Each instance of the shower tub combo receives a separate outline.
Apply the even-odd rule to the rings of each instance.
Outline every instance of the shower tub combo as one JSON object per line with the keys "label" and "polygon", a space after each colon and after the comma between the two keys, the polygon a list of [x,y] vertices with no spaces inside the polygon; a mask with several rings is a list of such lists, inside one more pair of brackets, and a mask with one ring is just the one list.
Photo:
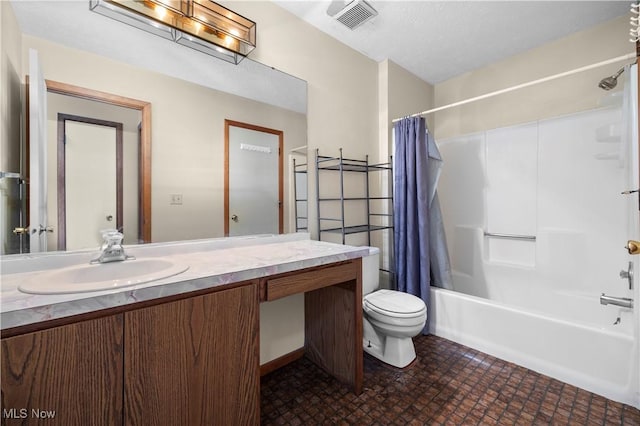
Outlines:
{"label": "shower tub combo", "polygon": [[[438,141],[445,163],[438,190],[442,207],[452,264],[453,289],[431,288],[430,327],[432,333],[515,363],[608,398],[640,408],[640,357],[639,350],[638,279],[628,280],[619,274],[631,267],[640,275],[639,256],[630,256],[623,248],[628,239],[639,239],[638,195],[622,195],[623,191],[638,187],[637,143],[630,135],[637,135],[637,121],[624,118],[636,116],[635,101],[618,95],[619,102],[579,113]],[[602,293],[635,301],[636,308],[600,304]]]}
{"label": "shower tub combo", "polygon": [[[638,407],[638,348],[634,343],[633,328],[633,313],[622,313],[623,319],[617,324],[605,313],[587,321],[580,314],[572,318],[568,314],[580,312],[579,305],[586,309],[581,312],[593,311],[593,305],[598,307],[598,297],[578,293],[562,292],[547,294],[544,300],[530,300],[529,307],[524,303],[515,304],[506,300],[492,300],[455,291],[432,287],[430,309],[432,333],[555,378],[614,400]],[[514,285],[508,272],[496,268],[485,277],[492,287],[492,292],[503,293],[506,286],[512,292]],[[567,306],[573,306],[575,312],[568,312]],[[454,282],[460,278],[455,272]]]}

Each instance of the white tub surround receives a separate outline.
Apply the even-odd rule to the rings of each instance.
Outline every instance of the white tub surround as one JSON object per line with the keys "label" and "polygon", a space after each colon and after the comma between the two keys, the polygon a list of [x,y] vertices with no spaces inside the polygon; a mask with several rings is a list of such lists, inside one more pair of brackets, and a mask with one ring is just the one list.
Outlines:
{"label": "white tub surround", "polygon": [[310,240],[308,234],[300,233],[277,236],[258,236],[202,240],[174,243],[141,245],[125,247],[128,253],[139,259],[147,257],[165,257],[190,267],[187,271],[175,276],[141,285],[106,291],[52,295],[41,295],[27,294],[18,290],[19,283],[46,273],[53,269],[87,263],[96,256],[96,251],[6,256],[2,259],[1,326],[3,330],[24,325],[137,303],[193,291],[206,289],[273,275],[357,258],[367,254],[367,249]]}
{"label": "white tub surround", "polygon": [[[624,195],[623,191],[638,188],[637,111],[627,108],[638,103],[627,96],[638,92],[635,85],[614,99],[606,95],[604,107],[502,128],[493,129],[440,141],[440,148],[446,163],[439,188],[452,256],[453,292],[431,288],[431,330],[438,335],[513,362],[614,400],[640,407],[640,310],[599,303],[601,295],[640,300],[640,284],[637,273],[632,286],[620,276],[620,271],[640,270],[640,258],[628,254],[623,248],[628,240],[639,238],[638,194]],[[635,69],[623,75],[636,76]]]}

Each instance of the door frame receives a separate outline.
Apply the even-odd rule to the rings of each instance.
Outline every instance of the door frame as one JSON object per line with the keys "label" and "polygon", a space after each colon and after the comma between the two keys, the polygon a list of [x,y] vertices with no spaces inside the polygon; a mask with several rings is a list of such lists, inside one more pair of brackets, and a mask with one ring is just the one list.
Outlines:
{"label": "door frame", "polygon": [[236,121],[225,119],[224,136],[224,228],[224,236],[229,237],[229,129],[231,126],[277,135],[279,140],[278,151],[278,206],[279,234],[284,233],[283,204],[283,151],[284,131],[273,129]]}
{"label": "door frame", "polygon": [[123,226],[123,124],[121,123],[85,117],[62,113],[58,113],[57,123],[57,201],[58,223],[58,250],[66,250],[66,122],[71,121],[114,128],[116,133],[116,229],[121,231]]}
{"label": "door frame", "polygon": [[[47,92],[86,99],[132,109],[139,110],[141,114],[140,143],[139,149],[140,161],[140,180],[138,184],[142,207],[138,213],[141,218],[142,226],[139,232],[142,237],[140,243],[152,243],[151,220],[151,126],[151,103],[144,101],[86,88],[56,81],[45,79]],[[29,147],[29,118],[27,113],[26,118],[26,146]],[[28,169],[25,176],[30,176]],[[27,91],[28,89],[28,75],[27,77]],[[27,147],[27,159],[29,154]]]}

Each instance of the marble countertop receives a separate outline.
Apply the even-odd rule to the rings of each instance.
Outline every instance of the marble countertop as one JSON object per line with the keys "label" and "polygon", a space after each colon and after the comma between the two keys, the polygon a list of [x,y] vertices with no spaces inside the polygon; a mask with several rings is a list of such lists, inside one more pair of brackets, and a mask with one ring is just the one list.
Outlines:
{"label": "marble countertop", "polygon": [[[1,328],[5,329],[160,298],[188,292],[221,286],[243,281],[351,259],[364,256],[369,252],[367,247],[356,247],[316,241],[308,239],[308,234],[290,234],[281,236],[265,236],[261,238],[250,238],[203,240],[191,243],[153,244],[148,247],[136,246],[127,250],[140,259],[146,257],[166,257],[189,266],[188,270],[178,275],[149,283],[113,290],[66,294],[44,295],[26,294],[17,289],[21,282],[58,267],[81,263],[93,257],[95,253],[76,253],[73,263],[70,259],[73,255],[49,255],[23,256],[15,261],[3,259],[0,307]],[[57,256],[56,261],[50,259]]]}

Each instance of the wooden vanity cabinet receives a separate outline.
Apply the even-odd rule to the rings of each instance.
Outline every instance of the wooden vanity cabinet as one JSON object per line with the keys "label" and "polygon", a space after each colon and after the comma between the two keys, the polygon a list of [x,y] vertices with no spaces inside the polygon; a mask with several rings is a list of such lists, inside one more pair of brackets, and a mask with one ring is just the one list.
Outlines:
{"label": "wooden vanity cabinet", "polygon": [[268,276],[248,281],[150,300],[66,318],[60,318],[2,331],[1,355],[2,424],[34,424],[43,421],[34,414],[54,413],[47,423],[67,426],[82,425],[258,425],[260,419],[259,302],[305,293],[305,353],[312,361],[332,375],[350,386],[355,394],[361,393],[363,387],[361,259],[357,258]]}
{"label": "wooden vanity cabinet", "polygon": [[236,288],[137,310],[125,313],[125,425],[259,425],[259,310],[257,285],[247,285]]}
{"label": "wooden vanity cabinet", "polygon": [[61,425],[122,425],[123,347],[123,314],[109,316],[19,335],[3,339],[1,345],[2,425],[40,424]]}
{"label": "wooden vanity cabinet", "polygon": [[68,426],[79,425],[259,425],[259,303],[257,282],[250,282],[233,288],[157,303],[95,319],[82,321],[2,339],[2,424],[42,424],[32,411],[54,412],[54,417],[47,419],[47,424]]}

